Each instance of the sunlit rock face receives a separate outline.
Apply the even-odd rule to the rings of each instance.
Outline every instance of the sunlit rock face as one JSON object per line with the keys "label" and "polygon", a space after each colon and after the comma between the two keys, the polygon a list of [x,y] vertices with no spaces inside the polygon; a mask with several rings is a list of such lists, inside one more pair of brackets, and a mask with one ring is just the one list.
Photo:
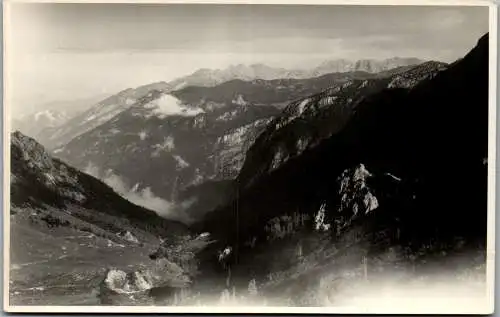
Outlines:
{"label": "sunlit rock face", "polygon": [[347,77],[340,80],[332,81],[330,86],[319,93],[297,99],[286,106],[281,114],[271,121],[249,150],[239,180],[240,184],[244,187],[252,183],[259,175],[272,172],[292,158],[300,155],[305,151],[315,147],[323,140],[341,131],[356,111],[357,105],[374,95],[383,90],[400,88],[410,89],[423,81],[434,78],[437,74],[447,68],[447,64],[431,61],[412,67],[397,69],[368,78],[352,77]]}
{"label": "sunlit rock face", "polygon": [[365,214],[377,208],[379,204],[376,197],[369,188],[367,184],[367,179],[373,175],[366,169],[365,165],[361,164],[352,169],[345,170],[339,178],[340,184],[339,195],[341,198],[341,204],[338,211],[341,213],[351,209],[354,215],[361,214]]}

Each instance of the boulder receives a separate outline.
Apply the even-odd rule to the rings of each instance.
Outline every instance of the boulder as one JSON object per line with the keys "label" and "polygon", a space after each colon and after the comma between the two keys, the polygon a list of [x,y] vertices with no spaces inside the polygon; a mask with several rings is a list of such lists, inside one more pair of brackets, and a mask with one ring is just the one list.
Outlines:
{"label": "boulder", "polygon": [[100,286],[99,298],[102,305],[140,305],[154,302],[157,297],[165,298],[174,295],[176,289],[186,288],[191,283],[190,279],[179,266],[164,259],[156,261],[150,268],[127,272],[116,269],[109,269],[106,273],[105,277]]}

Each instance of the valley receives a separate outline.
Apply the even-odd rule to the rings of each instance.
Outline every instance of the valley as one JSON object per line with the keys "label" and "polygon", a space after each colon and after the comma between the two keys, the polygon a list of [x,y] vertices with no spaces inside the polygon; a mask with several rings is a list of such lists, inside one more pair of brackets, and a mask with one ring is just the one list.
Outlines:
{"label": "valley", "polygon": [[434,295],[421,294],[424,287],[450,293],[449,301],[461,308],[485,301],[486,255],[488,120],[488,33],[465,56],[452,64],[414,59],[325,63],[309,71],[271,69],[264,65],[238,66],[223,70],[202,69],[186,77],[125,90],[33,136],[17,132],[11,133],[10,228],[10,270],[9,293],[11,305],[206,305],[242,305],[308,307],[390,304],[376,294],[403,289],[400,301],[413,297],[416,308]]}

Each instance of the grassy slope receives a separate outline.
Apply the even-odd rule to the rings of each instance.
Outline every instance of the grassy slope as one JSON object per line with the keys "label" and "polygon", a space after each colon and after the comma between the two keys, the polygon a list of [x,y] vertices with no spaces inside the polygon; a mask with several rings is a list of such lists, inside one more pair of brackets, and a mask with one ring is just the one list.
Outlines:
{"label": "grassy slope", "polygon": [[63,212],[53,209],[50,213],[70,222],[71,226],[49,227],[41,218],[47,213],[33,209],[24,209],[11,216],[10,293],[11,304],[16,305],[75,305],[98,304],[97,293],[97,286],[102,280],[107,269],[112,267],[125,270],[136,269],[141,266],[151,265],[152,261],[148,258],[148,254],[159,244],[151,235],[142,245],[130,243],[92,225]]}

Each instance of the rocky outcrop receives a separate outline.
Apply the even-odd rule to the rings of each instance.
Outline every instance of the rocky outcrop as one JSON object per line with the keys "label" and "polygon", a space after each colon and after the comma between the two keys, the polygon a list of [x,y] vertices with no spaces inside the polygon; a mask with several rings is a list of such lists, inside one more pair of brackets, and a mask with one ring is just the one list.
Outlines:
{"label": "rocky outcrop", "polygon": [[392,79],[392,81],[388,84],[387,88],[404,88],[409,89],[414,87],[421,81],[425,79],[430,79],[437,75],[437,73],[447,68],[448,65],[443,63],[430,61],[422,64],[407,71],[400,73],[396,74]]}
{"label": "rocky outcrop", "polygon": [[129,242],[135,243],[139,243],[139,241],[130,231],[126,231],[123,233],[121,232],[117,234],[117,236]]}
{"label": "rocky outcrop", "polygon": [[340,205],[338,209],[339,213],[343,213],[345,211],[352,211],[353,215],[365,214],[377,208],[379,204],[376,198],[367,185],[367,179],[373,175],[369,172],[363,164],[361,164],[354,168],[344,171],[339,178],[340,188],[338,194],[340,198]]}

